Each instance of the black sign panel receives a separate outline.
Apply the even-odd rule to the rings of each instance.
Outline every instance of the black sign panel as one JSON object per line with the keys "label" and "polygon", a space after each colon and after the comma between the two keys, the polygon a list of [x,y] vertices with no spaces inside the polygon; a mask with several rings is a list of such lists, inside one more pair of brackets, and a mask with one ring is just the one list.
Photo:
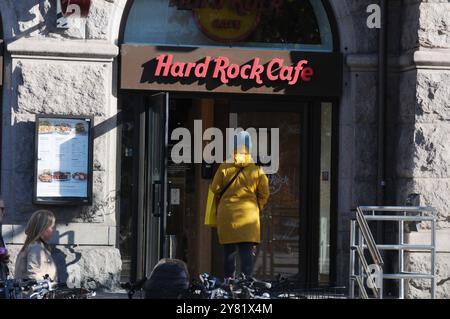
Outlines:
{"label": "black sign panel", "polygon": [[121,53],[122,59],[122,68],[121,89],[204,92],[294,95],[332,97],[340,96],[342,91],[342,55],[338,53],[328,53],[293,51],[259,50],[253,50],[233,48],[224,48],[164,47],[123,45]]}

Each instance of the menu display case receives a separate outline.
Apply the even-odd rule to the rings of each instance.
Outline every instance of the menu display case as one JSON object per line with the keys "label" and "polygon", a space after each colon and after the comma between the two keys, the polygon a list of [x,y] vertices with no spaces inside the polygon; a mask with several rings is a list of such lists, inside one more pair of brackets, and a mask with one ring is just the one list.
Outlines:
{"label": "menu display case", "polygon": [[82,116],[36,115],[35,139],[36,143],[35,148],[34,198],[34,204],[61,205],[67,204],[76,205],[90,205],[92,200],[93,134],[93,117]]}

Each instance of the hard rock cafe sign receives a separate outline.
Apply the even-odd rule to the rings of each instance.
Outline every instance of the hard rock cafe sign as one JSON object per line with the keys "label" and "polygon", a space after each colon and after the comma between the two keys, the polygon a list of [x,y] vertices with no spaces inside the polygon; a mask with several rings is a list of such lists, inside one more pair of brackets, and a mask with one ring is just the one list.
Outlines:
{"label": "hard rock cafe sign", "polygon": [[295,66],[285,65],[285,59],[273,58],[263,65],[260,58],[255,57],[252,63],[243,65],[235,64],[226,56],[219,56],[215,59],[207,55],[200,63],[176,61],[173,54],[160,54],[156,59],[157,63],[153,76],[163,78],[176,78],[181,79],[193,76],[198,79],[205,79],[212,74],[212,78],[217,80],[223,84],[227,84],[231,81],[238,79],[254,82],[255,85],[263,85],[266,78],[268,82],[285,82],[286,85],[291,86],[304,82],[310,82],[314,75],[314,69],[308,66],[310,62],[305,59],[298,61]]}
{"label": "hard rock cafe sign", "polygon": [[318,96],[340,96],[342,85],[342,56],[338,53],[310,52],[279,50],[261,50],[237,48],[209,47],[141,46],[143,45],[121,45],[122,70],[121,89],[185,92],[205,92],[251,94],[272,94]]}
{"label": "hard rock cafe sign", "polygon": [[244,40],[257,28],[261,17],[264,14],[278,15],[281,11],[284,0],[171,0],[169,5],[180,10],[191,10],[195,20],[201,31],[209,38],[220,42],[236,42]]}

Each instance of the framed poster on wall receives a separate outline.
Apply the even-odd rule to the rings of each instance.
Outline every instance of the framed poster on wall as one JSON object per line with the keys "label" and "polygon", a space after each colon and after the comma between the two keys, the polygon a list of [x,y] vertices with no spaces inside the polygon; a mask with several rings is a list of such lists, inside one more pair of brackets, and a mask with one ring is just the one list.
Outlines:
{"label": "framed poster on wall", "polygon": [[92,205],[92,194],[93,140],[93,117],[85,116],[37,115],[35,133],[35,161],[34,184],[34,194],[33,199],[35,204],[60,205]]}

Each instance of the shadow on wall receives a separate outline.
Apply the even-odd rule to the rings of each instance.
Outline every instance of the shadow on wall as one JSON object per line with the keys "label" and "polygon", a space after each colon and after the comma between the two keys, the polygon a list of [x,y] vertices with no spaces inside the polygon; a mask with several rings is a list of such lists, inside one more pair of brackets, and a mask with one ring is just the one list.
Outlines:
{"label": "shadow on wall", "polygon": [[[68,231],[61,234],[57,229],[52,238],[51,243],[56,243],[51,245],[54,246],[52,254],[54,258],[57,265],[58,271],[58,276],[60,280],[64,282],[67,280],[68,276],[67,268],[72,265],[80,261],[81,257],[82,257],[80,252],[76,252],[74,249],[75,236],[74,231]],[[19,235],[17,234],[13,234],[12,231],[3,232],[3,236],[7,245],[7,248],[11,249],[12,246],[10,242],[14,235]],[[64,251],[56,247],[54,244],[61,242],[61,239],[67,237],[67,244],[62,247],[64,247]],[[22,245],[13,244],[18,247],[17,254],[21,250]],[[63,251],[69,252],[71,256],[70,257]],[[14,255],[15,249],[12,249],[12,255]],[[14,260],[13,267],[16,259],[13,256]],[[24,231],[24,227],[21,230],[22,233]]]}
{"label": "shadow on wall", "polygon": [[5,1],[0,1],[0,12],[2,13],[3,27],[3,34],[5,39],[17,39],[31,35],[35,32],[41,30],[47,30],[43,33],[47,35],[50,31],[47,23],[56,19],[56,8],[53,8],[50,2],[46,0],[23,0],[19,1],[7,0]]}
{"label": "shadow on wall", "polygon": [[[102,289],[113,290],[119,287],[121,270],[122,266],[120,252],[115,247],[83,247],[73,244],[75,240],[75,235],[74,231],[69,231],[61,233],[56,229],[52,242],[57,243],[62,241],[68,243],[63,245],[52,245],[52,255],[57,266],[58,276],[59,282],[67,283],[68,287],[84,287],[92,289]],[[18,244],[11,244],[8,239],[12,238],[10,230],[4,233],[6,244],[11,256],[11,262],[9,266],[12,276],[14,272],[15,262],[18,254],[22,246]]]}
{"label": "shadow on wall", "polygon": [[92,1],[91,12],[87,21],[80,22],[75,18],[70,28],[66,29],[61,29],[57,28],[56,0],[0,0],[0,12],[2,13],[4,25],[4,38],[9,42],[25,37],[46,37],[55,39],[59,38],[82,39],[105,39],[108,32],[109,19],[114,16],[112,8],[120,1],[125,2],[128,0],[98,0]]}
{"label": "shadow on wall", "polygon": [[58,274],[59,281],[63,282],[67,282],[69,278],[68,267],[71,265],[75,264],[80,261],[82,256],[80,252],[76,252],[73,246],[75,239],[74,231],[68,231],[64,233],[60,234],[58,230],[56,230],[53,238],[58,238],[56,242],[60,242],[62,237],[67,237],[68,245],[64,247],[72,254],[70,259],[67,254],[59,248],[55,247],[52,254],[54,258],[55,262],[57,266]]}
{"label": "shadow on wall", "polygon": [[15,39],[31,36],[37,31],[42,35],[46,36],[48,34],[57,32],[56,25],[56,1],[40,0],[27,0],[15,1],[9,0],[14,3],[9,5],[14,8],[15,18],[18,20],[11,24],[11,33],[13,34],[8,35],[6,30],[5,35]]}
{"label": "shadow on wall", "polygon": [[[448,142],[446,126],[449,118],[441,99],[445,94],[437,96],[436,92],[444,92],[445,85],[438,76],[440,71],[417,70],[413,65],[410,70],[388,68],[387,106],[388,152],[388,184],[389,205],[405,205],[409,194],[418,193],[415,204],[412,196],[409,204],[424,206],[430,205],[438,209],[439,220],[443,221],[448,210],[445,198],[447,185],[446,178],[447,168],[445,157]],[[397,57],[403,54],[411,54],[415,51],[432,46],[427,36],[435,37],[434,30],[428,28],[432,18],[434,24],[438,21],[439,13],[426,7],[438,5],[417,1],[401,1],[401,18],[391,10],[390,24],[398,25],[400,32],[390,29],[389,38],[390,54],[394,53]],[[405,287],[407,298],[429,298],[428,289],[429,281],[413,279]],[[419,253],[407,255],[405,259],[406,271],[415,272],[424,272],[429,266],[430,260],[425,258]],[[437,254],[437,260],[438,277],[437,295],[448,297],[448,287],[440,287],[441,279],[449,277],[448,269],[443,266],[447,262],[443,259],[444,254]],[[386,269],[385,273],[398,270],[398,260],[394,256],[388,264],[391,269]],[[386,241],[395,242],[396,229],[391,229],[386,235]],[[426,226],[411,225],[406,231],[426,230]],[[416,244],[414,235],[409,237],[408,244]]]}
{"label": "shadow on wall", "polygon": [[[397,205],[405,205],[408,195],[416,191],[413,179],[416,172],[417,147],[424,141],[420,141],[420,133],[416,129],[416,118],[423,115],[423,110],[417,98],[417,83],[418,75],[417,70],[412,70],[400,72],[393,68],[388,66],[386,120],[387,118],[387,163],[391,164],[386,166],[387,184],[387,198],[388,204]],[[395,1],[389,3],[389,12],[388,53],[397,57],[408,52],[413,52],[419,48],[420,12],[421,2],[402,2]],[[399,15],[403,19],[398,19]]]}

